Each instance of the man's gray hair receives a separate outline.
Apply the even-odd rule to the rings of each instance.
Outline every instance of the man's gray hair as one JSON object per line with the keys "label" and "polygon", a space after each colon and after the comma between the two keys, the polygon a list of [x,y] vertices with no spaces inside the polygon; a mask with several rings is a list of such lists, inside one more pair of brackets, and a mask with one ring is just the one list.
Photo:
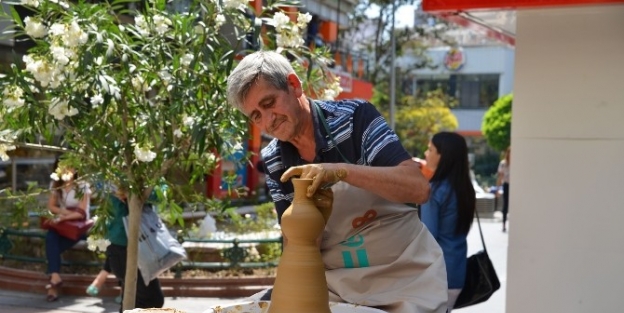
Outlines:
{"label": "man's gray hair", "polygon": [[282,55],[273,51],[258,51],[244,57],[241,61],[231,73],[227,80],[227,96],[229,103],[239,110],[242,109],[243,103],[252,85],[262,78],[274,87],[280,90],[288,91],[288,83],[287,76],[291,73],[296,73],[288,60]]}

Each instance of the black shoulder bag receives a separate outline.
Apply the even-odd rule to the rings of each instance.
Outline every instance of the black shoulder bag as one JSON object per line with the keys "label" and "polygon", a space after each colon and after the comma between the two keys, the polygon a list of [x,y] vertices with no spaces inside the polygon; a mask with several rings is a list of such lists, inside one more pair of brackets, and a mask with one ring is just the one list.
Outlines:
{"label": "black shoulder bag", "polygon": [[457,309],[483,302],[489,299],[496,290],[500,289],[500,282],[487,252],[481,227],[478,212],[475,210],[480,235],[483,246],[483,250],[470,256],[467,261],[466,272],[466,277],[465,284],[455,303],[453,308]]}

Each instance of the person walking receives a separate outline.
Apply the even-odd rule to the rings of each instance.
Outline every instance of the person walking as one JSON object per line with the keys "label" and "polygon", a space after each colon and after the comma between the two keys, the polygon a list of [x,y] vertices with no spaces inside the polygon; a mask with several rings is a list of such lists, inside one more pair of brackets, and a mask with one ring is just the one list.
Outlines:
{"label": "person walking", "polygon": [[466,140],[461,135],[451,132],[439,132],[433,136],[425,153],[427,167],[434,173],[430,180],[431,188],[430,200],[421,206],[421,218],[424,223],[442,248],[446,265],[448,284],[448,313],[451,311],[465,283],[467,252],[467,236],[472,223],[476,208],[475,191],[471,181]]}
{"label": "person walking", "polygon": [[511,150],[509,146],[504,153],[504,158],[500,162],[498,168],[498,173],[497,184],[499,191],[502,186],[503,205],[502,210],[503,219],[502,222],[502,231],[506,233],[507,227],[507,217],[509,210],[509,195],[510,189],[509,185],[510,177],[510,158]]}
{"label": "person walking", "polygon": [[[107,230],[106,237],[111,243],[106,249],[106,257],[108,260],[110,268],[112,272],[120,282],[121,286],[125,286],[125,281],[128,240],[123,222],[123,218],[128,215],[127,194],[122,190],[116,188],[115,195],[110,195],[108,200],[112,208],[111,216],[111,220],[107,225]],[[139,269],[138,269],[136,288],[135,308],[161,308],[164,304],[164,296],[160,282],[157,278],[152,280],[146,284],[143,279]],[[123,305],[121,305],[119,311],[121,313]]]}

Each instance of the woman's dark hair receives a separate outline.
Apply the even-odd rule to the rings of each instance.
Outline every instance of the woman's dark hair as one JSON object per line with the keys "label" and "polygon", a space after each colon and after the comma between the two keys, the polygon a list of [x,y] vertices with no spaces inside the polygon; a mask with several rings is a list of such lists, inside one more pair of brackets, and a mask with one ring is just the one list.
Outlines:
{"label": "woman's dark hair", "polygon": [[[461,135],[451,132],[439,132],[432,137],[431,142],[435,147],[440,155],[440,160],[431,181],[433,188],[442,181],[447,180],[450,184],[451,188],[456,196],[458,209],[458,219],[455,231],[456,234],[467,234],[472,224],[476,207],[475,191],[471,180],[469,167],[468,152],[466,141]],[[449,196],[454,193],[449,193]]]}

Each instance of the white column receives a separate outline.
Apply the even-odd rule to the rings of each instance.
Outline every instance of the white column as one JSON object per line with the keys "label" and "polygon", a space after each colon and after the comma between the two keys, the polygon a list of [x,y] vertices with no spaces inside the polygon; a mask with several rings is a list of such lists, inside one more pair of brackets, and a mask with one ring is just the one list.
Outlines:
{"label": "white column", "polygon": [[606,5],[602,6],[518,11],[516,61],[512,132],[511,190],[506,313],[530,313],[624,312],[624,5]]}

